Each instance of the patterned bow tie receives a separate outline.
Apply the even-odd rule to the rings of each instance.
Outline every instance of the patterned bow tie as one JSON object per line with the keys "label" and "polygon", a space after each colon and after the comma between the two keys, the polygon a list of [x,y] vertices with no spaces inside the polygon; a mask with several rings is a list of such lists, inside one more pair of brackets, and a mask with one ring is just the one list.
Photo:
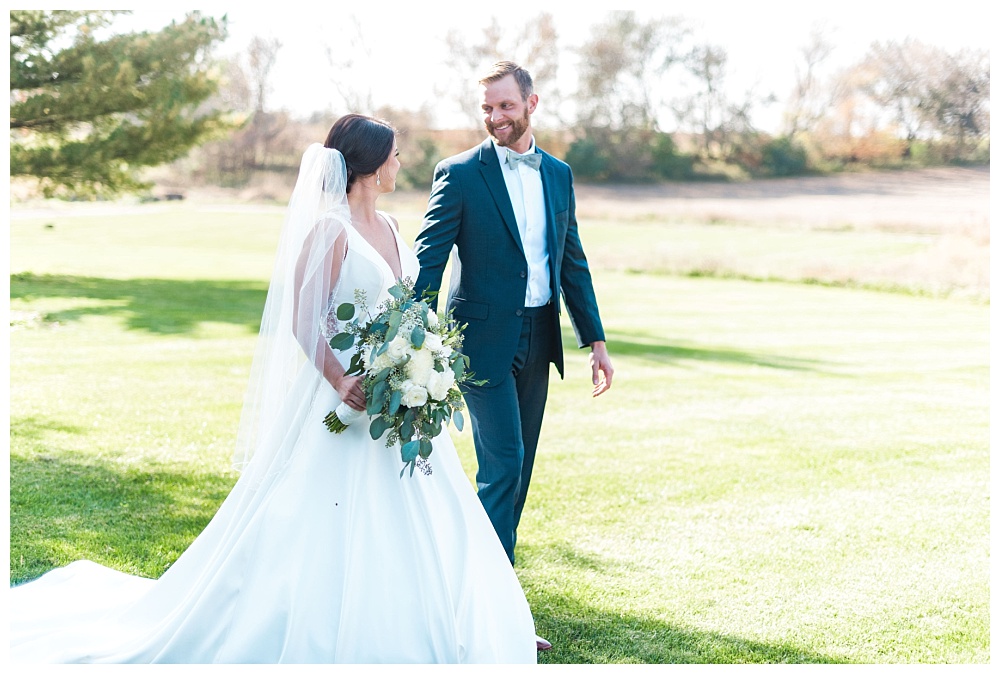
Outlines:
{"label": "patterned bow tie", "polygon": [[542,157],[540,153],[523,154],[525,155],[518,154],[508,149],[507,152],[507,161],[512,169],[516,169],[518,165],[523,162],[525,165],[535,170],[540,170],[540,165]]}

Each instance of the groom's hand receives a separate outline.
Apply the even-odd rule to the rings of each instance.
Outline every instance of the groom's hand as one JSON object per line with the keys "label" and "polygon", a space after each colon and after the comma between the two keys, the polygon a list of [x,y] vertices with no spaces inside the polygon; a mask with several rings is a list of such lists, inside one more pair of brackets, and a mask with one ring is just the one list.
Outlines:
{"label": "groom's hand", "polygon": [[608,390],[611,386],[613,374],[614,370],[604,341],[595,341],[590,345],[592,350],[589,359],[592,369],[593,374],[592,379],[594,386],[592,395],[596,397]]}

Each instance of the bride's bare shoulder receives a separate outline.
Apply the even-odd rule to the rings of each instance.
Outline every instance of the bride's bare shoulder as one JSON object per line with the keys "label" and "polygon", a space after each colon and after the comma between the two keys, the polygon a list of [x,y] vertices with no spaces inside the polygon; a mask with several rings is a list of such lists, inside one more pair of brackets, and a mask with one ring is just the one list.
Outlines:
{"label": "bride's bare shoulder", "polygon": [[399,232],[399,226],[398,222],[395,217],[390,214],[383,211],[379,211],[380,214],[387,219],[388,222]]}

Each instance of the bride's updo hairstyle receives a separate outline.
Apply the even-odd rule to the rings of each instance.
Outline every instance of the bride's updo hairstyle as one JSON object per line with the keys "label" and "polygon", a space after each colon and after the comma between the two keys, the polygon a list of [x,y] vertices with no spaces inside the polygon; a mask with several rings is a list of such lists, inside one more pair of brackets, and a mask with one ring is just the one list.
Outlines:
{"label": "bride's updo hairstyle", "polygon": [[349,194],[352,185],[357,178],[375,174],[388,159],[392,151],[395,134],[395,130],[388,122],[358,114],[348,114],[338,119],[331,128],[325,142],[325,147],[338,150],[344,156],[347,172],[347,185],[346,190]]}

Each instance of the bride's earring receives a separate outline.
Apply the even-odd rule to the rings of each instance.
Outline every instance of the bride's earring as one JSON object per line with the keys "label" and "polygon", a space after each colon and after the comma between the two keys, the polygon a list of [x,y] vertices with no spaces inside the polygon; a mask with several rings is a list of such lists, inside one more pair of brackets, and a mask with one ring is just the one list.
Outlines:
{"label": "bride's earring", "polygon": [[376,177],[376,185],[380,186],[381,184],[381,182],[379,174],[377,172]]}

